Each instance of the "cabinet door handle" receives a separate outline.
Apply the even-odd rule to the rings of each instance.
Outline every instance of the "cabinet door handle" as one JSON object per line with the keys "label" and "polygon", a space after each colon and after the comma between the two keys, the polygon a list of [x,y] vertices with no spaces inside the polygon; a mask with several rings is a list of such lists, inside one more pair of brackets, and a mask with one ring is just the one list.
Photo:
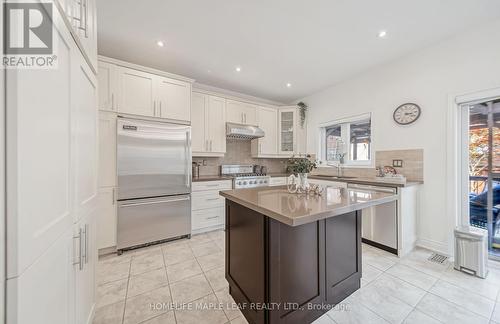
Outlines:
{"label": "cabinet door handle", "polygon": [[243,113],[241,113],[241,122],[244,123],[243,118]]}
{"label": "cabinet door handle", "polygon": [[219,218],[219,216],[211,216],[213,217],[208,217],[206,218],[207,220]]}
{"label": "cabinet door handle", "polygon": [[219,200],[219,198],[210,198],[206,199],[206,201],[212,201]]}
{"label": "cabinet door handle", "polygon": [[111,110],[114,110],[114,93],[112,93],[111,96]]}
{"label": "cabinet door handle", "polygon": [[208,151],[208,140],[206,140],[205,143],[205,151]]}
{"label": "cabinet door handle", "polygon": [[210,152],[212,152],[212,140],[210,140]]}
{"label": "cabinet door handle", "polygon": [[88,10],[89,12],[88,4],[89,6],[88,0],[85,0],[85,27],[84,32],[85,38],[88,38],[88,15],[89,17]]}
{"label": "cabinet door handle", "polygon": [[262,145],[263,144],[259,143],[259,153],[262,153]]}
{"label": "cabinet door handle", "polygon": [[162,112],[162,102],[160,99],[159,104],[159,115],[161,118]]}
{"label": "cabinet door handle", "polygon": [[244,122],[246,123],[247,122],[246,113],[244,113]]}
{"label": "cabinet door handle", "polygon": [[153,116],[156,116],[156,101],[153,101]]}
{"label": "cabinet door handle", "polygon": [[112,191],[112,205],[115,205],[116,201],[116,195],[115,197],[116,189],[117,188],[113,188]]}
{"label": "cabinet door handle", "polygon": [[86,265],[88,263],[89,247],[89,224],[85,224],[85,257],[85,261]]}
{"label": "cabinet door handle", "polygon": [[79,254],[76,262],[73,262],[73,265],[78,265],[79,270],[83,270],[83,257],[82,259],[83,254],[82,235],[82,230],[80,227],[78,233],[76,236],[73,236],[73,239],[78,239],[78,252]]}

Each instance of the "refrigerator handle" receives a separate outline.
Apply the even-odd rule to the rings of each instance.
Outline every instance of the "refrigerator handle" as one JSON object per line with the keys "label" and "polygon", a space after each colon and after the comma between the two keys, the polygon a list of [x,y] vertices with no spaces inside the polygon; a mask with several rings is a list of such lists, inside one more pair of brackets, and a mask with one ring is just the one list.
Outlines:
{"label": "refrigerator handle", "polygon": [[165,199],[154,201],[131,203],[122,204],[120,207],[124,208],[125,207],[130,207],[147,205],[151,205],[168,203],[175,202],[191,200],[189,196],[181,197],[176,197],[174,196],[173,198]]}
{"label": "refrigerator handle", "polygon": [[186,186],[190,188],[191,186],[191,178],[192,174],[191,173],[192,168],[191,165],[191,158],[190,154],[191,150],[191,141],[190,130],[186,131],[186,135],[187,145],[185,146],[186,162],[185,166],[186,168]]}

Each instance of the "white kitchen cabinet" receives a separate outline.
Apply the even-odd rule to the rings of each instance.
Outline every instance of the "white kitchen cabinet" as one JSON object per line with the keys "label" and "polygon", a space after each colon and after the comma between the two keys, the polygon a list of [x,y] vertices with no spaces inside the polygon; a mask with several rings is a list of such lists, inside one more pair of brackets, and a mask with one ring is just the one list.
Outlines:
{"label": "white kitchen cabinet", "polygon": [[192,129],[192,148],[193,156],[223,156],[226,151],[226,114],[225,99],[200,93],[193,92],[192,101],[192,119],[191,123]]}
{"label": "white kitchen cabinet", "polygon": [[152,74],[124,67],[118,67],[118,105],[117,110],[121,113],[143,116],[152,117],[157,116],[155,97],[155,88],[156,76]]}
{"label": "white kitchen cabinet", "polygon": [[[53,10],[54,47],[58,63],[57,69],[6,69],[7,116],[6,131],[8,181],[6,191],[8,201],[7,210],[7,250],[6,313],[7,323],[29,324],[33,323],[74,324],[80,317],[79,323],[91,323],[95,301],[94,280],[90,274],[80,277],[80,286],[89,290],[77,289],[78,274],[73,263],[76,257],[74,249],[74,226],[87,221],[97,208],[97,202],[94,196],[97,188],[97,81],[92,68],[75,42],[66,20],[59,10]],[[87,241],[88,252],[95,248],[95,239],[90,236]],[[82,301],[82,305],[76,305],[77,300]]]}
{"label": "white kitchen cabinet", "polygon": [[77,41],[77,44],[93,71],[98,71],[97,62],[97,11],[96,0],[58,0],[59,4],[65,13],[65,19],[67,19],[72,28],[71,33]]}
{"label": "white kitchen cabinet", "polygon": [[257,125],[257,106],[249,103],[233,100],[226,100],[226,108],[227,122],[238,123],[238,124]]}
{"label": "white kitchen cabinet", "polygon": [[294,154],[296,145],[296,133],[295,129],[296,119],[296,109],[294,108],[279,109],[279,117],[278,121],[279,129],[278,143],[279,145],[278,150],[280,155],[290,155]]}
{"label": "white kitchen cabinet", "polygon": [[220,153],[222,154],[226,152],[226,112],[225,99],[218,97],[213,96],[209,96],[208,107],[207,121],[206,128],[208,135],[207,137],[209,149],[211,153]]}
{"label": "white kitchen cabinet", "polygon": [[193,92],[192,96],[191,115],[191,124],[192,130],[191,137],[192,135],[191,144],[193,153],[195,152],[202,153],[206,153],[206,125],[205,110],[208,105],[208,99],[206,95],[197,92]]}
{"label": "white kitchen cabinet", "polygon": [[116,125],[117,117],[115,113],[103,111],[99,111],[99,160],[98,177],[99,187],[115,187],[117,184],[116,153],[116,136],[117,132]]}
{"label": "white kitchen cabinet", "polygon": [[72,86],[73,96],[72,112],[73,136],[73,150],[72,173],[74,177],[75,188],[74,207],[74,221],[77,222],[81,218],[89,214],[95,210],[97,203],[98,175],[98,156],[99,152],[98,133],[97,87],[97,79],[81,55],[73,66]]}
{"label": "white kitchen cabinet", "polygon": [[9,176],[6,193],[9,203],[7,207],[7,278],[14,278],[23,272],[51,246],[73,224],[72,197],[74,181],[72,167],[73,144],[71,140],[74,134],[72,127],[72,113],[69,107],[72,103],[73,61],[78,59],[78,50],[58,11],[53,10],[54,31],[54,48],[57,48],[58,64],[57,69],[6,69],[7,114],[6,127],[7,155],[7,172]]}
{"label": "white kitchen cabinet", "polygon": [[116,192],[116,187],[105,187],[99,189],[99,201],[98,205],[99,210],[96,221],[98,225],[97,230],[97,249],[99,250],[117,247],[116,246],[117,224],[117,215]]}
{"label": "white kitchen cabinet", "polygon": [[295,105],[290,107],[280,107],[278,115],[278,154],[282,156],[289,156],[303,154],[307,154],[306,145],[306,125],[300,125],[300,120],[298,109]]}
{"label": "white kitchen cabinet", "polygon": [[117,87],[117,69],[116,65],[105,62],[99,61],[98,64],[98,75],[99,97],[98,106],[100,110],[112,111],[116,111]]}
{"label": "white kitchen cabinet", "polygon": [[277,157],[278,153],[278,110],[274,108],[258,107],[257,110],[257,124],[264,132],[264,137],[258,139],[252,140],[252,156],[257,158],[262,157]]}
{"label": "white kitchen cabinet", "polygon": [[22,273],[18,276],[6,279],[6,323],[28,324],[37,323],[66,324],[74,323],[75,291],[74,287],[76,272],[73,264],[74,258],[73,228],[70,227],[35,261]]}
{"label": "white kitchen cabinet", "polygon": [[191,121],[191,111],[190,107],[191,95],[191,83],[162,77],[158,77],[156,82],[157,86],[157,103],[160,107],[157,107],[159,116],[163,118],[175,120],[187,121]]}
{"label": "white kitchen cabinet", "polygon": [[76,224],[74,232],[75,242],[74,246],[75,264],[75,324],[88,324],[92,323],[93,314],[96,298],[96,269],[97,259],[96,236],[96,223],[94,214],[88,214],[80,223]]}
{"label": "white kitchen cabinet", "polygon": [[176,80],[151,73],[107,62],[99,61],[99,68],[101,75],[99,75],[99,106],[101,110],[117,111],[120,113],[140,116],[161,118],[174,121],[189,122],[191,118],[191,83],[186,81]]}
{"label": "white kitchen cabinet", "polygon": [[191,211],[192,219],[191,223],[192,229],[192,233],[195,234],[210,231],[224,227],[225,219],[225,199],[219,195],[219,191],[232,189],[232,180],[222,180],[220,181],[213,181],[193,182],[192,203],[192,213]]}

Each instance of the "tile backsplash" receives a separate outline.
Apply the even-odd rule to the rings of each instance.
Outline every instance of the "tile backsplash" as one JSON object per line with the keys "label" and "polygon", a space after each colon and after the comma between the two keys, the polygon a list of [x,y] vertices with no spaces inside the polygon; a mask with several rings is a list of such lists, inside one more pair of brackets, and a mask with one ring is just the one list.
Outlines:
{"label": "tile backsplash", "polygon": [[[259,165],[263,165],[267,167],[268,173],[281,173],[285,172],[287,159],[276,159],[252,158],[251,153],[251,142],[248,140],[230,140],[228,139],[226,143],[226,153],[224,157],[215,158],[211,157],[193,157],[193,162],[200,163],[200,175],[204,176],[207,175],[219,175],[219,166],[223,164],[240,164]],[[207,165],[202,165],[204,160]]]}
{"label": "tile backsplash", "polygon": [[[264,165],[268,168],[268,173],[284,173],[286,170],[286,163],[287,159],[276,159],[252,158],[251,153],[251,142],[239,140],[227,140],[225,156],[216,158],[210,157],[193,157],[193,162],[200,163],[200,175],[204,176],[209,175],[219,175],[219,166],[222,164],[235,164]],[[409,181],[423,181],[423,149],[411,149],[407,150],[391,150],[377,151],[375,154],[375,166],[393,166],[393,160],[403,160],[403,166],[395,168],[398,174],[403,174]],[[376,176],[376,168],[346,168],[342,169],[345,176],[367,177],[372,177]],[[320,167],[312,172],[313,174],[336,175],[338,169],[330,167]],[[206,165],[202,164],[204,160]]]}
{"label": "tile backsplash", "polygon": [[[392,150],[376,151],[375,156],[375,166],[393,166],[393,160],[402,160],[403,163],[402,167],[395,167],[397,173],[405,176],[410,181],[423,181],[423,149],[410,149],[406,150]],[[342,172],[345,176],[368,177],[372,177],[376,176],[376,168],[351,168],[345,167]],[[331,175],[337,175],[337,169],[332,167],[320,167],[313,172],[314,174]]]}

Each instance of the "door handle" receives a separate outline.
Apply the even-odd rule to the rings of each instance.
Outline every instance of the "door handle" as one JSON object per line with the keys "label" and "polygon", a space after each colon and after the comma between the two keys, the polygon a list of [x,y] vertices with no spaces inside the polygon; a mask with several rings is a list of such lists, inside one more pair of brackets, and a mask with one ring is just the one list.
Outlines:
{"label": "door handle", "polygon": [[179,198],[167,199],[159,201],[155,201],[147,202],[136,203],[124,204],[119,207],[131,207],[136,206],[149,205],[166,203],[191,200],[190,199],[189,197],[184,197],[186,198]]}

